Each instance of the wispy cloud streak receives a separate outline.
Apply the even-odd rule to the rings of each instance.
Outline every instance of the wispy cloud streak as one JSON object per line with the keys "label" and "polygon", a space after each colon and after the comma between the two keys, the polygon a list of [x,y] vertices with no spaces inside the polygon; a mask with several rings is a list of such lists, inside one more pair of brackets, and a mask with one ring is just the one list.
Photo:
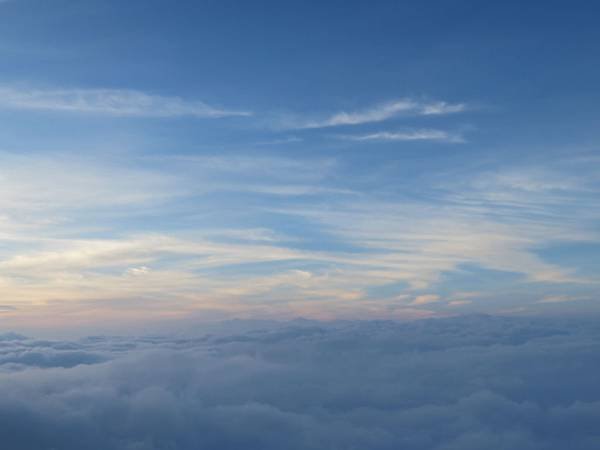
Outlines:
{"label": "wispy cloud streak", "polygon": [[345,135],[341,137],[348,140],[357,141],[434,141],[454,143],[461,143],[465,142],[464,138],[460,135],[447,132],[448,131],[433,129],[421,129],[417,130],[413,130],[394,132],[384,131],[360,135]]}
{"label": "wispy cloud streak", "polygon": [[200,118],[218,118],[232,116],[250,116],[252,112],[217,108],[198,101],[188,101],[178,97],[174,97],[155,95],[135,90],[105,89],[19,89],[11,87],[0,87],[0,107],[12,109],[39,110],[76,113],[139,117],[166,117],[189,116]]}
{"label": "wispy cloud streak", "polygon": [[342,111],[321,119],[302,121],[293,121],[287,125],[291,128],[305,129],[334,127],[339,126],[357,125],[369,123],[381,122],[403,114],[422,116],[441,115],[462,112],[468,107],[463,103],[459,103],[453,104],[441,101],[435,102],[423,102],[410,99],[401,99],[379,104],[369,108],[352,112]]}

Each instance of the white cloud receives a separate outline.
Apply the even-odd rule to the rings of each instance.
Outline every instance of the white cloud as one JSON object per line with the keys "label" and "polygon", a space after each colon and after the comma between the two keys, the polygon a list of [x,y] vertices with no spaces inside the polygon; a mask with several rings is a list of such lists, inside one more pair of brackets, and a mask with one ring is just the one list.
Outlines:
{"label": "white cloud", "polygon": [[149,267],[145,266],[140,266],[138,267],[132,267],[126,270],[125,273],[126,275],[135,276],[143,276],[149,273],[151,269]]}
{"label": "white cloud", "polygon": [[538,301],[537,303],[559,303],[577,301],[586,299],[585,297],[568,295],[550,295],[552,296],[547,296]]}
{"label": "white cloud", "polygon": [[456,143],[461,143],[465,142],[463,137],[461,135],[450,133],[446,131],[433,129],[421,129],[417,130],[414,130],[395,132],[384,131],[360,135],[346,135],[341,137],[349,140],[360,141],[434,141]]}
{"label": "white cloud", "polygon": [[231,116],[250,116],[251,112],[216,108],[199,101],[190,101],[177,97],[154,95],[135,90],[107,89],[31,89],[8,87],[0,87],[0,107],[14,109],[37,110],[122,116],[143,117],[165,117],[192,116],[200,118],[217,118]]}
{"label": "white cloud", "polygon": [[448,305],[454,307],[458,306],[462,306],[467,305],[472,303],[472,301],[470,300],[453,300],[449,302]]}
{"label": "white cloud", "polygon": [[451,104],[444,102],[425,102],[408,99],[401,99],[379,104],[363,110],[349,112],[345,111],[339,112],[322,119],[303,121],[294,120],[287,127],[301,129],[322,128],[349,125],[357,125],[384,121],[402,114],[413,115],[438,115],[462,112],[466,109],[466,105],[462,103],[455,104]]}
{"label": "white cloud", "polygon": [[411,305],[421,305],[433,303],[437,302],[441,299],[439,295],[431,294],[427,294],[425,295],[420,295],[416,297],[415,298],[411,303]]}
{"label": "white cloud", "polygon": [[440,102],[435,102],[426,104],[422,106],[421,113],[424,115],[438,115],[455,113],[462,112],[466,110],[466,106],[464,103],[452,104],[442,101],[438,101]]}

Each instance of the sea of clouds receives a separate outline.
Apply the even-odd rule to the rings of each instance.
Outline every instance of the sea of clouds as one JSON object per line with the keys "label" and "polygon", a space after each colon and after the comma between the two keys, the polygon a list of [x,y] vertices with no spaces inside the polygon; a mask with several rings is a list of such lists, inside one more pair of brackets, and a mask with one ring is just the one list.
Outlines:
{"label": "sea of clouds", "polygon": [[600,446],[600,323],[592,319],[546,319],[469,316],[404,323],[375,321],[325,323],[301,320],[278,323],[231,322],[169,336],[120,337],[100,336],[71,341],[37,340],[10,333],[0,335],[0,447],[12,450],[74,450],[323,449],[492,450],[496,449],[541,450],[597,450]]}

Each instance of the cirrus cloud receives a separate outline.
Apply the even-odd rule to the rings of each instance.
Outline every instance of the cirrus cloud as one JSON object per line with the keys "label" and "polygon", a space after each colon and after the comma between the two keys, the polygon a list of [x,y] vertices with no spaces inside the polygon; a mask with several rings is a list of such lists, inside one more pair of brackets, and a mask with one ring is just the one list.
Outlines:
{"label": "cirrus cloud", "polygon": [[199,101],[190,101],[177,97],[171,97],[151,94],[136,90],[118,89],[34,89],[9,87],[0,87],[0,107],[9,109],[40,110],[73,113],[139,117],[167,117],[190,116],[201,118],[217,118],[235,116],[251,116],[252,112],[237,110],[232,110],[214,107]]}

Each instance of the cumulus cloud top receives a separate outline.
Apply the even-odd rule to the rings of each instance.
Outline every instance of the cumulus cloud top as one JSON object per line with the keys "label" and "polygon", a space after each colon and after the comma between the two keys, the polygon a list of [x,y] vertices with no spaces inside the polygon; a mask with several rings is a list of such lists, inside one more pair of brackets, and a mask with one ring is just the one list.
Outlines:
{"label": "cumulus cloud top", "polygon": [[1,340],[0,367],[0,417],[5,431],[4,444],[13,450],[40,448],[117,450],[146,449],[414,449],[587,449],[597,448],[600,436],[596,425],[600,419],[600,390],[596,378],[600,364],[600,329],[595,321],[525,319],[476,316],[402,323],[383,321],[326,323],[300,320],[284,323],[229,322],[221,326],[167,337],[95,337],[72,341],[43,341],[10,337]]}

